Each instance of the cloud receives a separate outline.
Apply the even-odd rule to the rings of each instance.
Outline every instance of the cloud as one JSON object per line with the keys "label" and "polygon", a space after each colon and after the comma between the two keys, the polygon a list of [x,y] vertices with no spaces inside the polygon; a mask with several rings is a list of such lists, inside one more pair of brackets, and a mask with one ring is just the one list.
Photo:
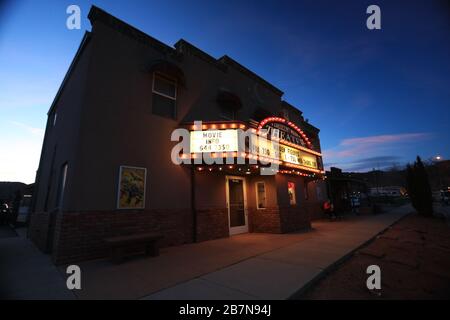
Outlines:
{"label": "cloud", "polygon": [[11,123],[23,129],[24,129],[33,135],[40,137],[43,137],[45,132],[44,129],[35,127],[19,122],[15,121],[11,121]]}
{"label": "cloud", "polygon": [[403,134],[399,134],[381,135],[364,137],[350,138],[342,140],[338,146],[324,151],[324,156],[335,159],[352,157],[364,155],[368,151],[374,152],[372,151],[390,147],[399,143],[415,142],[416,141],[428,139],[432,134],[427,133],[407,133]]}
{"label": "cloud", "polygon": [[353,163],[362,163],[377,162],[381,162],[397,160],[401,157],[398,156],[377,156],[375,157],[363,158],[356,161]]}
{"label": "cloud", "polygon": [[346,170],[352,171],[367,170],[374,169],[372,168],[381,169],[391,167],[396,164],[401,160],[401,157],[393,155],[388,155],[386,156],[379,156],[367,158],[359,159],[354,161],[350,163]]}
{"label": "cloud", "polygon": [[362,137],[348,138],[341,141],[339,145],[330,149],[323,151],[324,158],[327,163],[326,167],[333,166],[337,166],[347,170],[357,171],[365,169],[380,168],[385,168],[401,161],[402,157],[392,153],[394,152],[401,154],[401,149],[407,146],[431,138],[431,133],[413,133],[391,134]]}
{"label": "cloud", "polygon": [[379,145],[391,143],[400,142],[415,141],[413,140],[428,138],[430,134],[428,133],[407,133],[405,134],[400,134],[382,135],[365,137],[357,138],[344,139],[341,143],[342,146],[367,145]]}

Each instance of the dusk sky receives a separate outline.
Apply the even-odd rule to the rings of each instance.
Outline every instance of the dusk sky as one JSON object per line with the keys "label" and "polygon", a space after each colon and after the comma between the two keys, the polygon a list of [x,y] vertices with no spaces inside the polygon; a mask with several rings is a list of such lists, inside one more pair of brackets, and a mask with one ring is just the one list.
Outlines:
{"label": "dusk sky", "polygon": [[[302,110],[311,123],[321,129],[320,135],[325,166],[337,166],[346,170],[363,171],[405,164],[419,155],[426,159],[439,155],[446,159],[450,158],[450,112],[450,14],[448,2],[443,1],[218,1],[4,1],[0,2],[0,181],[12,181],[33,182],[38,165],[46,120],[46,114],[81,41],[85,30],[91,30],[86,15],[93,4],[170,46],[182,37],[216,58],[226,54],[285,92],[284,99]],[[83,18],[80,31],[66,29],[67,7],[71,4],[79,5]],[[366,26],[366,7],[376,3],[381,9],[381,30],[368,30]]]}

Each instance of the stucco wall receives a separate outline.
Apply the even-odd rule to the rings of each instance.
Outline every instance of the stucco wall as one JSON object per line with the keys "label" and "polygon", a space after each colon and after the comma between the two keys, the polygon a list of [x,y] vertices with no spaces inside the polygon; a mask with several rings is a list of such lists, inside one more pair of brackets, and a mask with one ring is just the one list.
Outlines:
{"label": "stucco wall", "polygon": [[[156,230],[166,233],[164,245],[181,244],[192,240],[191,171],[189,167],[176,165],[171,160],[171,150],[176,143],[170,140],[172,132],[183,123],[197,120],[210,121],[223,120],[220,108],[216,100],[219,90],[228,90],[240,97],[243,107],[237,113],[237,120],[248,121],[262,108],[271,115],[280,115],[281,92],[225,57],[218,60],[204,53],[200,54],[192,46],[183,41],[179,42],[176,49],[151,41],[134,30],[123,32],[124,26],[117,28],[100,20],[93,20],[92,32],[55,104],[57,120],[53,128],[53,112],[48,120],[42,159],[37,180],[36,207],[31,222],[32,232],[37,242],[44,246],[44,234],[48,235],[48,211],[55,208],[61,165],[68,161],[68,172],[63,205],[55,220],[54,251],[55,261],[67,261],[104,255],[105,249],[101,239],[107,236]],[[251,232],[280,232],[295,231],[308,225],[311,214],[320,203],[312,184],[307,200],[304,195],[304,178],[278,174],[274,176],[246,176],[247,205]],[[228,211],[226,205],[225,174],[195,172],[195,189],[198,224],[197,237],[202,240],[228,236]],[[174,120],[152,114],[152,73],[148,70],[151,63],[159,59],[167,60],[183,69],[185,82],[177,87],[177,115]],[[145,206],[144,210],[116,210],[120,165],[147,167]],[[258,180],[266,183],[267,210],[257,210],[255,184]],[[296,182],[297,206],[289,205],[287,181]],[[291,119],[297,122],[304,121],[299,111]],[[305,123],[308,131],[317,134],[317,130]],[[49,202],[45,208],[47,193]]]}

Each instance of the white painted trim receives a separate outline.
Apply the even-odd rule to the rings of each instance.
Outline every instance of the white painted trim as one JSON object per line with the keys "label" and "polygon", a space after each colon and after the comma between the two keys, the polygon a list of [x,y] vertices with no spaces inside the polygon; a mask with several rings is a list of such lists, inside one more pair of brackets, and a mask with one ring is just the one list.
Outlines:
{"label": "white painted trim", "polygon": [[[255,181],[255,185],[256,201],[256,206],[257,210],[266,210],[267,206],[267,198],[266,185],[264,181],[257,181],[256,183]],[[258,186],[257,188],[258,183],[263,183],[264,185],[264,195],[266,202],[266,207],[262,208],[259,207],[259,203]]]}
{"label": "white painted trim", "polygon": [[[248,224],[248,217],[247,198],[246,181],[245,177],[239,176],[229,176],[227,175],[225,180],[226,188],[226,203],[228,214],[229,230],[229,234],[232,235],[243,233],[247,233],[249,231]],[[243,182],[244,204],[245,226],[231,227],[229,199],[229,186],[228,181],[231,179],[235,179],[242,180]]]}
{"label": "white painted trim", "polygon": [[57,190],[58,194],[56,195],[58,202],[55,206],[55,210],[62,210],[64,201],[64,197],[67,180],[68,170],[68,161],[64,162],[61,168],[60,169],[60,175],[58,178],[58,183]]}
{"label": "white painted trim", "polygon": [[[157,72],[154,72],[153,75],[152,88],[152,92],[164,97],[168,98],[175,101],[177,100],[177,94],[178,84],[176,80],[173,80],[162,74]],[[158,76],[164,80],[168,82],[172,82],[175,86],[175,97],[170,96],[155,90],[155,76]]]}

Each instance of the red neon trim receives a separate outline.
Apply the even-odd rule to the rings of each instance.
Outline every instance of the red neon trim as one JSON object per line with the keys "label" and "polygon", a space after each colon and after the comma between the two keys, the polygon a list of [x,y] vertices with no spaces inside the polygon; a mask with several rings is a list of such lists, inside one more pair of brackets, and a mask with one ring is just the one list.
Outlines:
{"label": "red neon trim", "polygon": [[261,130],[263,126],[270,122],[277,122],[285,124],[294,129],[302,138],[307,145],[311,148],[312,145],[307,136],[298,126],[291,122],[286,120],[286,119],[278,117],[269,117],[264,119],[263,119],[258,126],[258,131],[260,131]]}

